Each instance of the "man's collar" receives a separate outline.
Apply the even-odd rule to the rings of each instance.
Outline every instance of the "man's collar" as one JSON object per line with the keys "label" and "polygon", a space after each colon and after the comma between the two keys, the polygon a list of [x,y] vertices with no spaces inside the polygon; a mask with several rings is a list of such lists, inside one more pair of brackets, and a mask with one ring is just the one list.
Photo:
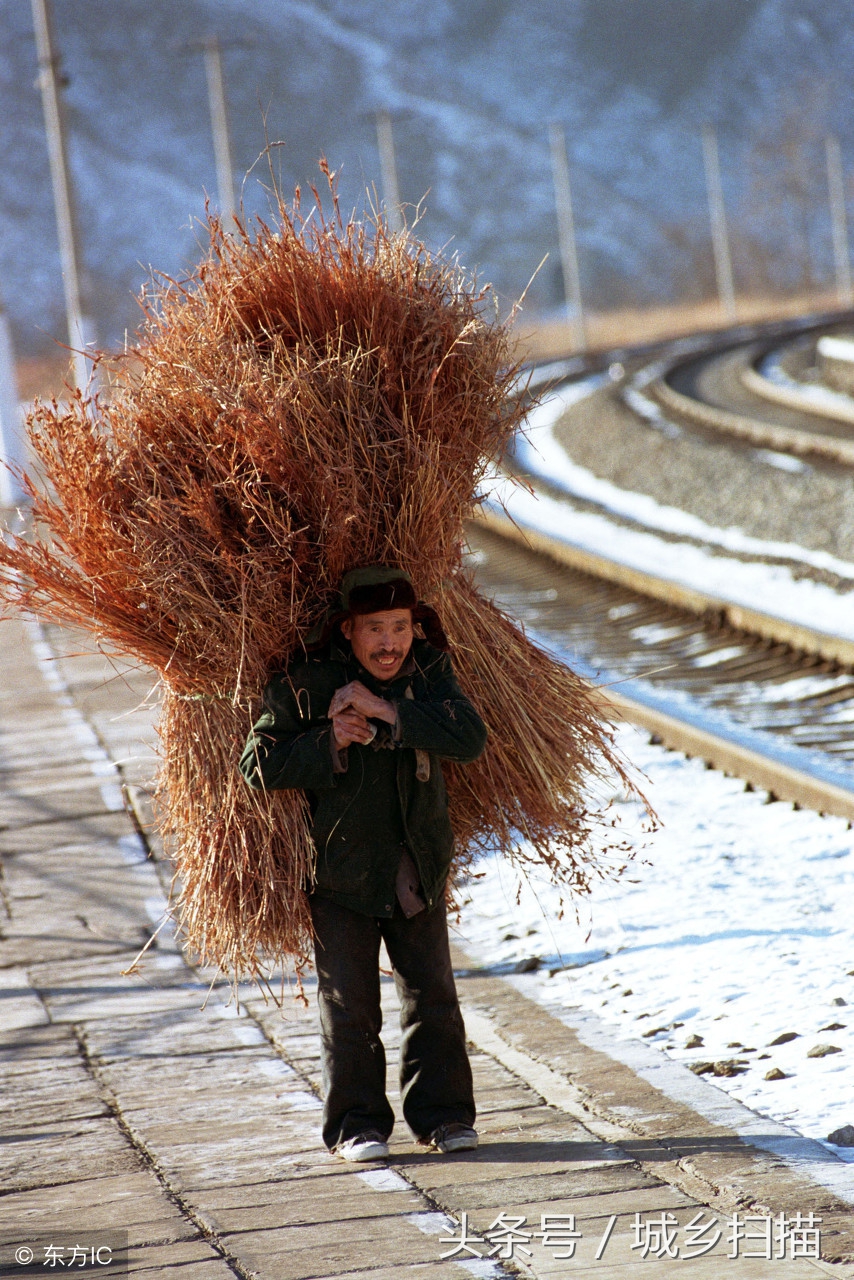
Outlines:
{"label": "man's collar", "polygon": [[411,675],[416,671],[416,664],[414,654],[414,640],[406,659],[396,676]]}

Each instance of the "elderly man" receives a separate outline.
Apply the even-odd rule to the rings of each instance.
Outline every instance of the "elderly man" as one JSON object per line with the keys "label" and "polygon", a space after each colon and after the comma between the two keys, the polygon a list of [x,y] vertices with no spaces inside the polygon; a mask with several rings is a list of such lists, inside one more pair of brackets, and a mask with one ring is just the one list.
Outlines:
{"label": "elderly man", "polygon": [[315,879],[310,889],[322,1043],[324,1100],[323,1139],[328,1147],[350,1162],[385,1158],[394,1117],[385,1092],[385,1056],[381,1038],[379,948],[384,940],[400,1001],[401,1038],[400,1083],[404,1116],[418,1141],[441,1153],[475,1148],[477,1144],[472,1079],[450,959],[445,908],[445,886],[454,846],[440,761],[472,762],[485,747],[486,728],[456,681],[437,614],[417,600],[409,577],[399,569],[376,566],[352,571],[342,581],[340,606],[308,641],[308,653],[270,681],[265,692],[265,710],[252,731],[241,760],[242,773],[253,788],[301,788],[309,799],[316,856]]}

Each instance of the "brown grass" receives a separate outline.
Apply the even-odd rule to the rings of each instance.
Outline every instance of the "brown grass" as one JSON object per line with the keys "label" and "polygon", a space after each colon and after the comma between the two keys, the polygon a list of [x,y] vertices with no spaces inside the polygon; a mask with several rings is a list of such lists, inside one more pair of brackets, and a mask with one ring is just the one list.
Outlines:
{"label": "brown grass", "polygon": [[318,202],[310,219],[281,205],[275,227],[260,223],[230,239],[212,219],[209,254],[189,281],[152,284],[139,341],[105,401],[38,404],[29,421],[30,438],[47,485],[30,482],[36,534],[0,542],[5,597],[53,621],[83,627],[115,649],[157,669],[165,686],[161,717],[163,822],[178,872],[177,913],[189,948],[233,975],[258,975],[265,965],[306,955],[310,938],[303,887],[310,882],[312,857],[304,798],[297,792],[253,794],[237,773],[236,762],[269,674],[285,662],[329,603],[344,572],[362,563],[394,563],[411,572],[420,594],[440,608],[462,682],[489,725],[491,742],[481,762],[448,771],[451,810],[463,866],[476,851],[496,844],[521,867],[545,864],[558,883],[580,892],[613,864],[590,851],[591,832],[602,818],[585,807],[590,780],[622,768],[584,682],[540,651],[476,590],[461,566],[463,529],[489,461],[501,457],[522,411],[510,394],[515,374],[507,328],[488,318],[489,296],[407,234],[391,234],[382,221],[344,222],[336,206],[327,221]]}

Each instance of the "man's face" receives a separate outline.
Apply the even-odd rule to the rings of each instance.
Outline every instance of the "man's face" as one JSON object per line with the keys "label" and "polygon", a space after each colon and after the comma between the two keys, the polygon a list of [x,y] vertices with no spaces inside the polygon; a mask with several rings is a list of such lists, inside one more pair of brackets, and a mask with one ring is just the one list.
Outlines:
{"label": "man's face", "polygon": [[392,679],[398,674],[408,655],[413,639],[413,625],[411,609],[395,609],[364,615],[356,615],[343,621],[340,628],[345,637],[350,641],[353,653],[364,669],[376,678],[385,681]]}

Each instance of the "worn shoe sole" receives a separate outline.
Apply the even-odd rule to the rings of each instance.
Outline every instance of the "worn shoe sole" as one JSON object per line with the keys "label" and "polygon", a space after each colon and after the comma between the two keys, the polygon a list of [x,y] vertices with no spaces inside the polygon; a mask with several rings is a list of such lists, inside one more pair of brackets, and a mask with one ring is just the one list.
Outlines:
{"label": "worn shoe sole", "polygon": [[445,1154],[461,1151],[473,1150],[478,1147],[478,1135],[475,1133],[450,1136],[440,1141],[431,1144],[435,1151]]}
{"label": "worn shoe sole", "polygon": [[389,1154],[389,1148],[386,1142],[379,1140],[367,1140],[359,1142],[350,1140],[336,1148],[334,1153],[347,1162],[356,1163],[368,1162],[387,1158]]}

